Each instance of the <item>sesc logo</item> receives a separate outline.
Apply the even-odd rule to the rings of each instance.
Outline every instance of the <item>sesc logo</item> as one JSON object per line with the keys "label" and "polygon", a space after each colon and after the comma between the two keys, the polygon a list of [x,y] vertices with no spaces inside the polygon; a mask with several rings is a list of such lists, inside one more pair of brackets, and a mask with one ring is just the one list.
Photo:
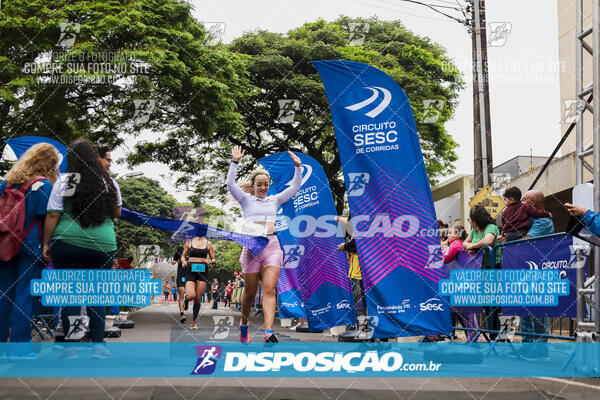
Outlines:
{"label": "sesc logo", "polygon": [[216,369],[217,359],[220,359],[222,355],[222,346],[195,346],[198,357],[197,361],[196,366],[190,375],[208,375],[214,373],[215,369]]}
{"label": "sesc logo", "polygon": [[420,308],[420,311],[444,311],[443,306],[443,304],[439,298],[431,298],[427,300],[426,301],[419,304]]}
{"label": "sesc logo", "polygon": [[336,304],[336,309],[340,310],[341,309],[351,309],[350,304],[347,299],[346,301],[345,299]]}
{"label": "sesc logo", "polygon": [[284,268],[288,268],[293,269],[298,268],[300,260],[304,253],[305,248],[301,245],[283,245],[284,257],[284,261],[283,259]]}
{"label": "sesc logo", "polygon": [[371,97],[367,98],[367,99],[352,105],[345,107],[347,109],[351,111],[356,111],[364,108],[370,105],[378,99],[380,91],[384,97],[379,104],[374,109],[364,114],[371,118],[375,118],[382,112],[386,109],[391,101],[392,97],[391,93],[388,89],[376,86],[371,87],[365,87],[363,88],[370,90],[372,93]]}

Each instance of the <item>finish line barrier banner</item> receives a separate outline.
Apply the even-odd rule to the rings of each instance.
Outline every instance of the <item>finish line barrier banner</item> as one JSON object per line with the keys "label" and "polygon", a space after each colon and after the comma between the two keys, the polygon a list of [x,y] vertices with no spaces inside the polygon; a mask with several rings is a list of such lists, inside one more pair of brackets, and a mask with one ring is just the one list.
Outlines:
{"label": "finish line barrier banner", "polygon": [[[443,265],[446,273],[446,277],[449,278],[452,271],[455,270],[481,270],[484,251],[479,251],[474,254],[469,253],[465,251],[459,251],[455,259],[451,262]],[[451,310],[456,312],[465,313],[483,313],[483,306],[458,306],[452,305]],[[486,256],[490,256],[486,254]]]}
{"label": "finish line barrier banner", "polygon": [[[546,317],[576,318],[577,279],[576,274],[578,268],[584,268],[587,262],[588,252],[583,248],[579,252],[573,244],[573,236],[563,236],[512,243],[508,243],[502,247],[502,269],[527,269],[543,271],[545,270],[558,271],[559,277],[569,282],[570,290],[569,295],[561,295],[558,300],[558,304],[552,307],[534,306],[512,307],[501,307],[502,315],[514,315],[523,316]],[[498,247],[494,250],[498,252]]]}
{"label": "finish line barrier banner", "polygon": [[438,334],[450,334],[452,330],[449,306],[446,298],[438,296],[438,282],[446,276],[440,264],[442,260],[435,210],[412,111],[408,98],[398,84],[390,76],[369,65],[348,61],[319,61],[314,63],[322,79],[328,98],[337,140],[352,219],[369,316],[378,318],[373,338]]}
{"label": "finish line barrier banner", "polygon": [[[324,330],[334,326],[355,324],[356,316],[348,271],[349,267],[347,253],[337,250],[337,246],[345,239],[340,235],[322,235],[323,231],[315,222],[324,218],[330,218],[330,224],[335,224],[333,218],[337,214],[328,180],[322,167],[316,160],[302,153],[296,152],[303,165],[302,184],[297,194],[282,206],[278,212],[276,226],[277,236],[284,253],[284,263],[278,284],[280,315],[284,317],[306,317],[311,328]],[[281,152],[257,160],[272,176],[275,191],[281,192],[290,184],[294,173],[294,164],[287,152]]]}
{"label": "finish line barrier banner", "polygon": [[[92,351],[82,351],[83,343],[44,343],[1,343],[0,348],[10,355],[35,351],[37,359],[16,361],[9,357],[0,360],[0,377],[183,377],[204,379],[215,377],[353,377],[375,377],[379,378],[408,377],[600,377],[600,343],[526,343],[522,344],[502,343],[482,343],[466,344],[448,343],[327,343],[323,342],[279,343],[275,345],[228,343],[121,343],[106,343],[106,348],[113,356],[106,359],[92,359]],[[548,357],[529,362],[520,357],[532,351],[543,351]],[[63,351],[69,347],[78,355],[77,359],[65,359]]]}
{"label": "finish line barrier banner", "polygon": [[268,242],[267,237],[252,236],[228,231],[207,225],[186,221],[165,218],[153,217],[122,208],[121,219],[136,224],[154,227],[166,231],[174,232],[172,240],[183,241],[190,240],[194,237],[206,237],[210,239],[233,241],[249,249],[254,255],[258,255],[266,246]]}

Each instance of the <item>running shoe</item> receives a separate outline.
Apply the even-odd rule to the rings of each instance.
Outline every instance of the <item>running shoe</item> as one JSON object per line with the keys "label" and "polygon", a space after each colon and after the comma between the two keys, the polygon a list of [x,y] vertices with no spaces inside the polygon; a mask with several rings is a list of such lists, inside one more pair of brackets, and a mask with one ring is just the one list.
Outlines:
{"label": "running shoe", "polygon": [[112,353],[107,348],[106,344],[97,344],[93,346],[92,353],[91,357],[97,359],[106,359],[112,357]]}
{"label": "running shoe", "polygon": [[276,337],[275,333],[265,333],[265,337],[263,343],[277,343],[279,342],[277,337]]}
{"label": "running shoe", "polygon": [[241,343],[250,343],[251,341],[251,335],[249,329],[249,323],[245,326],[240,323],[240,329],[239,338]]}
{"label": "running shoe", "polygon": [[190,329],[198,329],[198,328],[195,322],[192,322],[190,325]]}
{"label": "running shoe", "polygon": [[186,317],[185,315],[181,315],[180,319],[180,323],[182,324],[186,322]]}

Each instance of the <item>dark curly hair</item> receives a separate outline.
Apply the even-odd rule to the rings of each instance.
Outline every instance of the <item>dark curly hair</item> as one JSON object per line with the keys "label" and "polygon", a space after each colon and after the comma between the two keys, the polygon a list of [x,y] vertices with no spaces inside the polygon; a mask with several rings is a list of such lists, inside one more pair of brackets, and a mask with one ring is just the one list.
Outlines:
{"label": "dark curly hair", "polygon": [[506,198],[510,198],[516,201],[516,202],[520,202],[522,194],[519,188],[515,186],[506,189],[503,195]]}
{"label": "dark curly hair", "polygon": [[488,212],[482,205],[477,205],[470,209],[470,220],[476,224],[479,229],[483,230],[490,224],[494,224],[494,221]]}
{"label": "dark curly hair", "polygon": [[70,212],[83,228],[102,224],[107,217],[112,218],[116,217],[116,206],[117,198],[116,189],[110,176],[100,163],[98,151],[95,145],[87,139],[76,139],[69,147],[67,155],[67,173],[80,173],[80,181],[75,190],[73,196],[65,197],[65,205],[70,207]]}

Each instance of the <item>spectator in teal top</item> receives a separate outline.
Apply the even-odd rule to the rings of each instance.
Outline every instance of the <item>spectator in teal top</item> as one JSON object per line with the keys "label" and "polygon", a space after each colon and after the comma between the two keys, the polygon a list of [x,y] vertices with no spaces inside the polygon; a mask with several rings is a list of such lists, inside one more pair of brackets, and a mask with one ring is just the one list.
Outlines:
{"label": "spectator in teal top", "polygon": [[[111,268],[117,247],[113,220],[120,215],[121,205],[121,197],[118,187],[102,164],[96,146],[87,139],[78,139],[69,146],[67,157],[67,173],[54,185],[48,204],[48,215],[44,234],[43,253],[46,260],[52,259],[55,269],[98,269]],[[87,307],[87,313],[90,319],[90,328],[91,338],[94,343],[92,357],[97,358],[104,358],[112,356],[104,345],[105,306]],[[73,340],[74,327],[81,325],[78,306],[68,306],[63,308],[61,319],[66,341]],[[75,348],[66,346],[65,351],[76,352]],[[75,357],[77,354],[65,354],[65,357]]]}
{"label": "spectator in teal top", "polygon": [[[36,177],[40,176],[46,178],[32,184],[25,194],[25,220],[24,229],[28,228],[33,222],[37,221],[23,242],[18,255],[6,262],[0,262],[0,343],[8,342],[10,330],[10,343],[25,342],[31,342],[31,320],[33,299],[30,293],[30,280],[41,278],[41,271],[43,267],[41,256],[41,232],[44,224],[48,199],[57,175],[58,158],[57,151],[53,146],[47,143],[40,143],[31,147],[15,163],[5,176],[4,181],[0,183],[0,196],[4,193],[8,181],[15,189],[32,182]],[[31,353],[26,346],[20,346],[17,352],[13,352],[8,356],[14,359],[26,359],[35,358],[35,354]],[[0,347],[0,357],[6,356],[6,349]]]}
{"label": "spectator in teal top", "polygon": [[[500,234],[498,228],[488,212],[483,206],[478,205],[470,209],[470,216],[469,221],[472,229],[468,237],[463,244],[464,249],[470,252],[474,252],[486,246],[494,247],[499,244],[498,238]],[[501,253],[499,250],[494,258],[497,265],[501,264]],[[483,263],[483,267],[489,267],[489,257],[484,254]]]}

